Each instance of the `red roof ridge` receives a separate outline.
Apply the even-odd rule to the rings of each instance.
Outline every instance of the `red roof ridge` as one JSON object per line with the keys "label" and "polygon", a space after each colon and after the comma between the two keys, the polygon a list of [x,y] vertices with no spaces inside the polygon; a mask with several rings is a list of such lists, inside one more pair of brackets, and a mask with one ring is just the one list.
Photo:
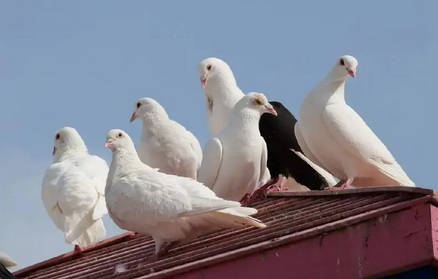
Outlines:
{"label": "red roof ridge", "polygon": [[427,195],[431,195],[438,196],[438,190],[434,190],[427,188],[416,187],[404,186],[387,186],[383,187],[379,186],[372,186],[368,187],[349,189],[328,191],[289,191],[273,192],[268,195],[271,196],[292,197],[315,196],[322,196],[341,195],[345,195],[359,193],[368,193],[391,192],[400,192],[415,193]]}
{"label": "red roof ridge", "polygon": [[12,274],[16,275],[20,275],[29,271],[48,267],[62,263],[68,261],[77,257],[82,254],[116,244],[120,243],[125,241],[139,236],[139,235],[133,232],[128,231],[119,235],[106,239],[96,243],[96,244],[85,247],[81,253],[75,255],[73,251],[63,254],[35,264],[24,268],[17,271]]}

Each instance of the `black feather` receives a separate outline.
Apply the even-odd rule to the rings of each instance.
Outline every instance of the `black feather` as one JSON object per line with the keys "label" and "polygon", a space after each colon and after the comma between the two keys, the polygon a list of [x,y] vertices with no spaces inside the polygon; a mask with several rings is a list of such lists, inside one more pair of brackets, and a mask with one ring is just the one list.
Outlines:
{"label": "black feather", "polygon": [[0,265],[0,278],[3,279],[19,279],[16,277],[10,272],[8,270],[1,262]]}
{"label": "black feather", "polygon": [[305,186],[312,190],[320,190],[329,186],[326,180],[315,170],[298,156],[289,149],[302,152],[295,135],[294,131],[294,127],[297,121],[290,111],[279,102],[271,101],[270,103],[279,115],[275,116],[270,114],[263,114],[260,120],[259,126],[260,132],[266,142],[268,151],[268,157],[267,166],[273,179],[278,178],[280,174],[287,178],[292,177],[300,184]]}

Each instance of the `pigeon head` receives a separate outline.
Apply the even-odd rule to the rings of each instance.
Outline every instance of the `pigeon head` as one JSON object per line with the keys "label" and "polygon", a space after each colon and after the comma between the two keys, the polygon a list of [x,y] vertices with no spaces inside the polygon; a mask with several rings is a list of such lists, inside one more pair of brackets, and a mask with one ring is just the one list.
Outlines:
{"label": "pigeon head", "polygon": [[356,71],[358,66],[358,62],[356,58],[352,56],[348,55],[344,55],[344,56],[339,57],[335,65],[332,70],[332,73],[334,73],[337,79],[345,79],[349,76],[350,76],[355,79],[356,75]]}
{"label": "pigeon head", "polygon": [[122,130],[118,129],[113,129],[108,132],[106,139],[105,148],[109,148],[113,151],[131,146],[133,145],[132,141],[128,134]]}
{"label": "pigeon head", "polygon": [[151,98],[146,98],[146,97],[140,99],[136,101],[134,108],[134,111],[131,117],[130,122],[132,122],[136,119],[140,118],[144,119],[145,118],[149,115],[153,115],[166,116],[167,118],[167,114],[165,110],[158,102]]}
{"label": "pigeon head", "polygon": [[86,146],[83,140],[79,134],[74,128],[68,127],[64,127],[55,133],[53,150],[52,155],[60,156],[66,151],[73,150],[82,151],[86,152],[87,150]]}
{"label": "pigeon head", "polygon": [[232,71],[228,64],[221,60],[217,58],[212,57],[203,60],[198,67],[198,73],[200,77],[200,80],[202,88],[206,88],[209,84],[222,83],[226,86],[228,82],[236,86],[236,81]]}
{"label": "pigeon head", "polygon": [[260,114],[261,115],[265,113],[269,113],[273,115],[277,116],[277,113],[273,107],[268,101],[265,95],[261,93],[252,92],[242,97],[242,98],[235,106],[241,109],[248,108],[255,111],[259,112]]}

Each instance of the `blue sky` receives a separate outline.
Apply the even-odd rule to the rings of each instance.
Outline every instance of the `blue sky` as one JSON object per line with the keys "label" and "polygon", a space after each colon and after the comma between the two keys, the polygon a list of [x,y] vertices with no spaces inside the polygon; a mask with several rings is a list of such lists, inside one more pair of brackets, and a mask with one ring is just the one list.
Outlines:
{"label": "blue sky", "polygon": [[[107,130],[121,127],[138,142],[141,122],[128,123],[135,101],[141,97],[152,97],[163,105],[171,117],[190,129],[204,146],[208,135],[206,116],[197,69],[200,60],[212,56],[223,59],[232,67],[239,85],[244,92],[256,91],[265,93],[269,99],[281,101],[296,115],[305,94],[325,76],[340,55],[351,54],[359,60],[357,78],[347,80],[346,100],[363,118],[388,147],[417,186],[437,188],[431,174],[435,169],[437,126],[436,121],[438,46],[437,16],[438,2],[433,0],[415,1],[326,1],[245,1],[225,0],[219,1],[115,1],[111,0],[89,1],[1,1],[0,6],[0,126],[2,140],[0,146],[0,182],[2,189],[0,197],[0,249],[18,261],[21,268],[71,250],[44,210],[40,196],[41,178],[50,163],[54,132],[64,126],[76,127],[91,151],[109,161],[111,152],[103,147]],[[120,230],[106,217],[108,236],[119,234]]]}

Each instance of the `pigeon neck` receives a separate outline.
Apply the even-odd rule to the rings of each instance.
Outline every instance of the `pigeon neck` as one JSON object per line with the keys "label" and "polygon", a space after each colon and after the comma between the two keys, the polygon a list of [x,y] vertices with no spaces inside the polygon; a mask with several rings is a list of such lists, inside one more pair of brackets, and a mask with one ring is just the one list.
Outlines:
{"label": "pigeon neck", "polygon": [[81,148],[70,148],[67,150],[57,150],[53,157],[53,163],[61,162],[69,159],[82,157],[88,154],[88,153],[85,147],[85,150]]}
{"label": "pigeon neck", "polygon": [[110,168],[108,175],[107,180],[105,191],[112,185],[115,177],[118,177],[125,173],[136,169],[136,166],[142,165],[142,164],[135,150],[134,146],[126,148],[121,148],[114,150],[111,163]]}
{"label": "pigeon neck", "polygon": [[240,90],[237,85],[236,81],[233,75],[227,74],[222,75],[208,80],[204,93],[208,98],[219,98],[225,102],[233,101],[235,97],[235,92]]}
{"label": "pigeon neck", "polygon": [[237,129],[241,132],[249,131],[248,132],[256,131],[260,134],[258,126],[260,119],[260,115],[252,110],[247,108],[246,108],[238,110],[234,110],[231,118],[229,123],[229,127],[232,129]]}
{"label": "pigeon neck", "polygon": [[151,126],[161,126],[163,122],[167,121],[169,119],[167,113],[146,113],[143,117],[142,122],[143,124],[143,128],[147,128]]}
{"label": "pigeon neck", "polygon": [[112,164],[114,163],[119,166],[123,168],[129,168],[136,164],[141,163],[141,162],[135,149],[133,145],[132,146],[119,148],[115,150],[114,150],[112,158]]}
{"label": "pigeon neck", "polygon": [[323,98],[325,102],[323,103],[345,103],[344,93],[346,77],[344,76],[341,77],[332,72],[312,91],[314,92],[318,92],[318,97],[319,99]]}
{"label": "pigeon neck", "polygon": [[141,138],[148,137],[148,134],[153,134],[157,131],[161,130],[165,126],[165,122],[169,120],[166,114],[165,118],[164,116],[150,115],[151,116],[146,116],[143,118],[143,122],[141,134]]}

